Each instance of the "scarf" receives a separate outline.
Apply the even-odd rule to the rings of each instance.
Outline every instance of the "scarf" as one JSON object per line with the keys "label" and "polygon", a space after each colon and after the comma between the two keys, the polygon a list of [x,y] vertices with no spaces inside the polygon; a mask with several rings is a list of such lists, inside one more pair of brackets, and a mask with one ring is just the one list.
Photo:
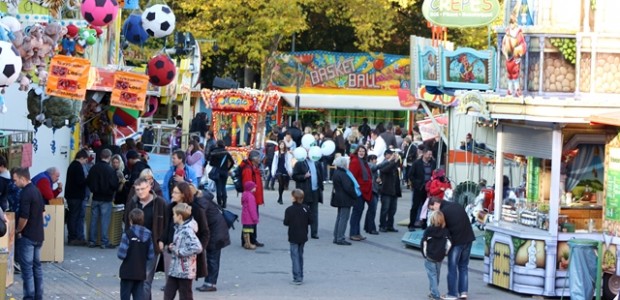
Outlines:
{"label": "scarf", "polygon": [[368,181],[369,179],[368,169],[368,165],[366,161],[361,158],[358,157],[358,160],[360,164],[360,166],[362,170],[362,180],[364,181]]}
{"label": "scarf", "polygon": [[355,190],[357,197],[360,197],[361,195],[361,191],[360,186],[357,181],[353,175],[348,169],[344,169],[349,178],[351,179],[354,185]]}

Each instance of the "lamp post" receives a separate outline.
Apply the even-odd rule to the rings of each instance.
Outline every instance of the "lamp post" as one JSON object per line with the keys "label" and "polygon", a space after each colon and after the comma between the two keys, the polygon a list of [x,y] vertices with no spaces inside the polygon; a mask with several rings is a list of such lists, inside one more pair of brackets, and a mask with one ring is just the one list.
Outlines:
{"label": "lamp post", "polygon": [[[299,96],[300,91],[300,86],[301,82],[300,79],[299,66],[299,62],[295,59],[296,65],[296,92],[294,108],[295,108],[295,121],[299,121],[300,94]],[[291,45],[292,54],[294,57],[295,53],[296,35],[297,34],[293,33],[292,40],[292,47]]]}

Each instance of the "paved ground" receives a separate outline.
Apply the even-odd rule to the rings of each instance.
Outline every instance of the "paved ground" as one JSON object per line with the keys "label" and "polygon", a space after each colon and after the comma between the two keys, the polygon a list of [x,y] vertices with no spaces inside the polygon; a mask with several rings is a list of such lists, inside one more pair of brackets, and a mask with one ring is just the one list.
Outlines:
{"label": "paved ground", "polygon": [[[356,242],[351,246],[337,246],[332,243],[332,233],[336,210],[327,204],[319,206],[320,240],[310,240],[305,247],[304,285],[291,286],[291,265],[285,228],[282,224],[283,214],[286,205],[276,204],[276,192],[266,191],[266,205],[260,209],[261,216],[258,232],[259,240],[267,245],[255,251],[248,251],[240,247],[240,226],[230,231],[233,244],[223,250],[218,291],[213,293],[194,292],[194,299],[425,299],[428,292],[428,282],[419,250],[405,248],[400,240],[406,228],[399,226],[400,233],[382,233],[377,236],[369,236],[366,241]],[[64,263],[44,263],[45,299],[119,299],[118,268],[121,262],[116,257],[116,250],[93,249],[66,246]],[[500,299],[504,300],[530,298],[486,285],[482,280],[482,260],[473,260],[470,265],[469,282],[470,299]],[[411,194],[407,192],[398,204],[397,221],[407,218]],[[7,291],[8,298],[21,299],[21,279],[17,276],[16,281]],[[158,290],[164,285],[163,274],[158,274],[154,283],[154,299],[161,299],[164,294]],[[229,208],[236,213],[240,212],[239,197],[230,191]],[[440,288],[442,293],[446,292],[445,278],[447,266],[443,265]],[[329,184],[326,188],[326,197],[331,190]]]}

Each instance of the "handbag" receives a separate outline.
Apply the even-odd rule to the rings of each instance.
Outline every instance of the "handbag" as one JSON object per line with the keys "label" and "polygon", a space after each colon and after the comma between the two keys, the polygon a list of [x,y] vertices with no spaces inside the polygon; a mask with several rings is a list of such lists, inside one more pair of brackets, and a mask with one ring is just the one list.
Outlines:
{"label": "handbag", "polygon": [[221,162],[219,167],[212,167],[208,174],[208,178],[214,181],[218,180],[220,177],[220,170],[222,167],[226,157],[226,155],[225,154],[223,158],[222,156]]}
{"label": "handbag", "polygon": [[232,228],[234,230],[234,224],[237,220],[238,222],[238,215],[230,211],[225,209],[221,209],[222,214],[228,226],[228,228]]}

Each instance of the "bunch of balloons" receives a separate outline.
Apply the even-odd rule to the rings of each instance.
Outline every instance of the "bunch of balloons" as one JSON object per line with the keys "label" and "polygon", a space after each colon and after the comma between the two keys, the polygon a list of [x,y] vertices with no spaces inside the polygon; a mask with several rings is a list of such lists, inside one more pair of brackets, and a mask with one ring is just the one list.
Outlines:
{"label": "bunch of balloons", "polygon": [[335,143],[331,140],[327,140],[322,143],[320,147],[318,146],[314,137],[312,134],[305,134],[301,140],[302,146],[296,148],[293,152],[294,157],[299,161],[304,160],[308,157],[314,161],[319,161],[322,156],[328,156],[332,154],[335,150]]}

